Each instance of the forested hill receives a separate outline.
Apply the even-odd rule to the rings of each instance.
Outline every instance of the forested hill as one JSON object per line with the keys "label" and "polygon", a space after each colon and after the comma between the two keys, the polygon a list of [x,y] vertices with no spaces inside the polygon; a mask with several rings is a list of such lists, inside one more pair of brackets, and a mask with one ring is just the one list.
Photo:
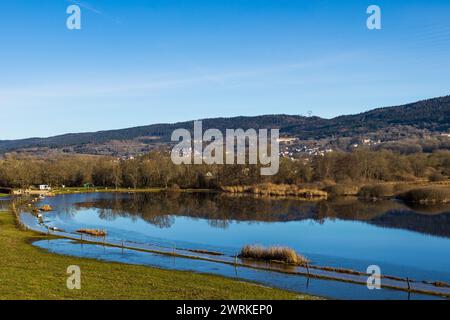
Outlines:
{"label": "forested hill", "polygon": [[[326,137],[346,137],[359,136],[380,130],[409,127],[419,130],[428,130],[432,132],[447,132],[450,127],[450,95],[400,106],[381,108],[355,115],[340,116],[332,119],[325,119],[317,117],[308,117],[293,115],[269,115],[249,117],[217,118],[203,120],[204,129],[215,128],[222,130],[229,128],[238,129],[259,128],[279,128],[282,135],[286,135],[304,138],[320,139]],[[85,133],[75,133],[46,138],[34,138],[18,140],[0,141],[0,154],[19,149],[40,147],[57,148],[80,145],[93,144],[104,144],[110,141],[119,140],[148,139],[148,141],[169,141],[172,131],[179,128],[193,129],[193,121],[172,124],[158,124],[124,129]]]}
{"label": "forested hill", "polygon": [[341,116],[311,125],[311,130],[301,133],[308,129],[301,125],[285,128],[286,131],[292,134],[302,134],[312,138],[324,137],[333,135],[338,136],[346,136],[350,137],[354,135],[366,134],[372,132],[398,126],[410,126],[419,129],[425,129],[437,132],[447,132],[450,128],[450,96],[445,96],[399,106],[380,108],[355,115],[351,115]]}

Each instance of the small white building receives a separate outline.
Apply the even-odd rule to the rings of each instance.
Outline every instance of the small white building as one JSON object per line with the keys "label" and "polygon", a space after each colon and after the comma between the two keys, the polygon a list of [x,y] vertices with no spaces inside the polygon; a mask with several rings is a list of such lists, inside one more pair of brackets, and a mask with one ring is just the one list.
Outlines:
{"label": "small white building", "polygon": [[39,190],[43,191],[46,190],[51,190],[50,186],[48,185],[39,185]]}

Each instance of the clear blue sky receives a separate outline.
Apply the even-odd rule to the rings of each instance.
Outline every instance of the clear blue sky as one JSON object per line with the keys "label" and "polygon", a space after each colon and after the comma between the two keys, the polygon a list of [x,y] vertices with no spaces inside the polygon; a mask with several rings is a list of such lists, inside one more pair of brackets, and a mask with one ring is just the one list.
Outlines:
{"label": "clear blue sky", "polygon": [[[9,0],[0,2],[0,139],[8,139],[107,129],[220,116],[271,114],[277,113],[307,114],[309,110],[315,115],[326,117],[360,112],[377,107],[399,104],[450,93],[450,1],[417,0],[397,1],[245,0],[129,0],[125,1],[101,0]],[[75,1],[82,7],[82,30],[72,32],[66,28],[66,7]],[[371,31],[366,28],[366,9],[372,3],[382,8],[382,31]]]}

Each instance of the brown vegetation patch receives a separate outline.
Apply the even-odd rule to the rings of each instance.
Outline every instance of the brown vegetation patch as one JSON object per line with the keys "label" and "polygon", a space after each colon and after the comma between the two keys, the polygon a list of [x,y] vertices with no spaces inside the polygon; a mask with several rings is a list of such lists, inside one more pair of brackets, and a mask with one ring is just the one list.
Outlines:
{"label": "brown vegetation patch", "polygon": [[39,209],[40,211],[47,212],[53,211],[53,208],[49,205],[44,205],[40,208]]}
{"label": "brown vegetation patch", "polygon": [[256,245],[245,245],[242,249],[239,255],[240,258],[253,259],[258,260],[280,262],[289,264],[300,265],[309,261],[306,258],[300,255],[294,250],[290,248],[286,247],[276,246],[268,247],[264,247]]}
{"label": "brown vegetation patch", "polygon": [[385,198],[391,196],[393,196],[394,192],[394,186],[391,184],[377,184],[373,185],[367,185],[362,187],[358,193],[358,196],[363,199],[372,200],[376,200]]}
{"label": "brown vegetation patch", "polygon": [[294,196],[309,199],[315,198],[326,199],[328,195],[326,191],[315,189],[310,189],[302,188],[298,186],[294,185],[280,184],[264,183],[250,186],[228,186],[222,187],[222,190],[227,192],[234,193],[249,193],[258,195],[271,196]]}
{"label": "brown vegetation patch", "polygon": [[80,229],[76,231],[76,232],[93,236],[99,237],[103,237],[107,235],[107,232],[103,230],[89,229]]}
{"label": "brown vegetation patch", "polygon": [[423,187],[421,188],[416,188],[408,191],[399,195],[399,198],[407,202],[424,204],[431,203],[450,203],[450,188],[444,187]]}

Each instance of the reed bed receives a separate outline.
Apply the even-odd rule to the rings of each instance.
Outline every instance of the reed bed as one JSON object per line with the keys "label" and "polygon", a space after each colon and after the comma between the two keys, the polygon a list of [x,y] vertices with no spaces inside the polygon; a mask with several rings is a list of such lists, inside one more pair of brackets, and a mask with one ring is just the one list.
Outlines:
{"label": "reed bed", "polygon": [[294,250],[290,248],[286,247],[278,246],[265,247],[257,245],[245,245],[242,249],[239,255],[240,258],[253,259],[255,260],[280,262],[290,264],[299,265],[309,262],[306,258],[300,255]]}
{"label": "reed bed", "polygon": [[293,196],[305,198],[327,198],[328,194],[326,191],[310,188],[302,188],[298,186],[294,185],[280,184],[264,183],[264,184],[253,185],[249,186],[226,186],[222,187],[222,190],[227,192],[234,193],[248,193],[257,195],[268,196]]}
{"label": "reed bed", "polygon": [[80,229],[76,231],[76,232],[93,236],[100,237],[105,237],[107,234],[107,232],[103,230],[87,229]]}
{"label": "reed bed", "polygon": [[450,188],[446,187],[423,187],[421,188],[416,188],[403,193],[399,195],[400,199],[406,202],[425,204],[430,203],[450,203]]}

